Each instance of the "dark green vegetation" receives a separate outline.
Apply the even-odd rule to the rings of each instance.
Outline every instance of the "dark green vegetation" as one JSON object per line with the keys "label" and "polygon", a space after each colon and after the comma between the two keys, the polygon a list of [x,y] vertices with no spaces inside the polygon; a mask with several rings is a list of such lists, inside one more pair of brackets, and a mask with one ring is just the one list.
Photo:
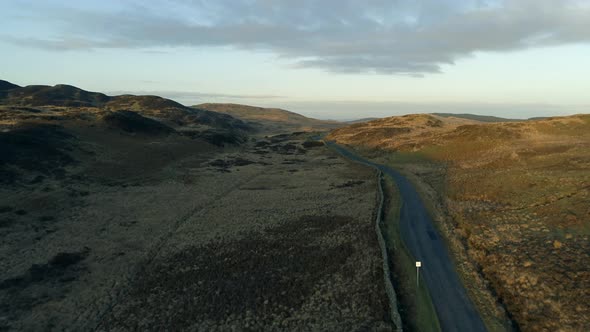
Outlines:
{"label": "dark green vegetation", "polygon": [[175,132],[175,130],[168,126],[156,120],[144,117],[135,112],[129,111],[117,111],[108,113],[103,116],[103,121],[107,123],[110,127],[119,129],[129,133],[143,134],[148,135],[166,135]]}
{"label": "dark green vegetation", "polygon": [[303,143],[303,147],[308,148],[319,147],[324,146],[324,143],[321,141],[307,141]]}
{"label": "dark green vegetation", "polygon": [[[75,137],[61,126],[55,124],[39,123],[26,123],[15,127],[11,130],[0,132],[0,179],[1,184],[11,184],[20,180],[36,183],[40,182],[46,177],[62,178],[65,174],[65,167],[76,162],[69,152],[75,147]],[[22,177],[23,172],[27,174],[26,180]]]}
{"label": "dark green vegetation", "polygon": [[[5,302],[0,303],[0,312],[4,319],[11,318],[19,315],[30,310],[37,305],[56,300],[67,295],[67,288],[60,287],[78,279],[81,273],[87,269],[83,261],[89,255],[90,249],[87,247],[78,252],[59,252],[46,263],[40,264],[32,264],[24,274],[1,281],[0,282],[0,289],[6,292]],[[45,291],[41,294],[37,290],[42,287]],[[5,328],[5,326],[0,325],[0,328]]]}
{"label": "dark green vegetation", "polygon": [[67,279],[72,277],[63,278],[69,268],[81,262],[89,253],[89,248],[85,248],[80,252],[60,252],[45,264],[33,264],[29,269],[26,274],[17,277],[4,280],[0,284],[0,289],[5,289],[9,288],[22,290],[32,283],[41,282],[51,280],[61,279],[62,282],[67,282]]}

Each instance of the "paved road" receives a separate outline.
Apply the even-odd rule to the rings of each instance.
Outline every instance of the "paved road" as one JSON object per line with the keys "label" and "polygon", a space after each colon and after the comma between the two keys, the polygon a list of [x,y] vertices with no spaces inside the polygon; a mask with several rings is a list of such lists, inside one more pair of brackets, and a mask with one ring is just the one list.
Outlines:
{"label": "paved road", "polygon": [[403,201],[400,217],[400,231],[406,246],[416,259],[422,262],[421,275],[428,288],[443,331],[467,331],[471,332],[486,331],[482,320],[468,296],[455,270],[444,241],[440,238],[426,209],[420,197],[410,182],[398,172],[386,166],[371,162],[354,154],[342,147],[333,143],[327,143],[345,157],[377,168],[395,180]]}

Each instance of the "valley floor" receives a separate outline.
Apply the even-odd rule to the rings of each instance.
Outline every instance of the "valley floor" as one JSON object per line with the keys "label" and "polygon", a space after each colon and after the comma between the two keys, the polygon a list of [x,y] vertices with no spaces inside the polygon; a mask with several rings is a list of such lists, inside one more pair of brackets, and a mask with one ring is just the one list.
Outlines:
{"label": "valley floor", "polygon": [[[42,185],[16,188],[6,186],[0,189],[0,234],[2,241],[0,248],[0,330],[242,330],[298,330],[390,330],[380,253],[373,224],[376,198],[376,178],[372,171],[340,159],[324,147],[303,148],[301,138],[284,136],[281,141],[250,142],[241,149],[227,149],[222,153],[190,151],[159,166],[143,177],[138,166],[135,176],[125,175],[126,180],[101,183],[83,180],[45,181]],[[97,165],[92,172],[106,172]]]}

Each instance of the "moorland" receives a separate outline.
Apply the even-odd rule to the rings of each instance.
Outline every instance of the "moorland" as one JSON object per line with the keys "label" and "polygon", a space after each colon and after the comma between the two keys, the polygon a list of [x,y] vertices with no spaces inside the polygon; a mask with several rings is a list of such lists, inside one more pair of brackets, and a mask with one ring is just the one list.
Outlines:
{"label": "moorland", "polygon": [[[0,330],[253,330],[356,330],[360,329],[391,330],[383,279],[383,264],[375,233],[374,220],[377,197],[375,172],[341,159],[305,131],[276,133],[275,128],[286,125],[284,121],[265,128],[266,124],[200,108],[188,107],[158,96],[109,96],[66,85],[20,87],[2,80],[0,92]],[[316,130],[313,119],[306,119],[306,131]],[[296,120],[286,124],[297,128]]]}
{"label": "moorland", "polygon": [[[590,329],[590,115],[518,120],[467,114],[418,114],[343,123],[313,119],[281,109],[206,103],[189,107],[159,96],[111,96],[66,85],[21,87],[6,81],[0,82],[0,330],[367,330],[396,330],[390,312],[401,311],[405,330],[440,328],[423,285],[416,300],[413,259],[404,249],[398,226],[401,201],[394,182],[387,178],[379,181],[375,170],[342,157],[323,142],[333,141],[370,160],[401,172],[414,185],[451,253],[453,264],[489,331],[581,331]],[[389,241],[391,276],[399,306],[391,309],[384,285],[384,264],[374,222],[379,215],[387,223],[380,227]],[[379,211],[380,183],[386,196],[383,211]]]}
{"label": "moorland", "polygon": [[385,118],[333,130],[327,138],[349,146],[371,159],[400,170],[417,186],[454,255],[457,267],[490,328],[507,315],[524,331],[580,331],[588,329],[590,313],[590,241],[590,114],[520,121],[447,115],[422,114]]}

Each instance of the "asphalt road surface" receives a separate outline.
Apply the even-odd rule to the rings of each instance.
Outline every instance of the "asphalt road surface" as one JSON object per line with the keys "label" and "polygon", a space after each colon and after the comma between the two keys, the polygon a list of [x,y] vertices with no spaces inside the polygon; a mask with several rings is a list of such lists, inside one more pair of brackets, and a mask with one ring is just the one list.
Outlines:
{"label": "asphalt road surface", "polygon": [[371,162],[352,153],[348,150],[334,143],[327,143],[345,157],[352,160],[369,165],[380,170],[385,174],[393,178],[397,185],[403,202],[400,215],[400,232],[406,246],[415,259],[422,262],[420,273],[423,280],[428,288],[443,331],[467,331],[471,332],[486,331],[485,325],[469,297],[456,272],[444,241],[439,235],[419,195],[411,183],[400,173],[386,166]]}

